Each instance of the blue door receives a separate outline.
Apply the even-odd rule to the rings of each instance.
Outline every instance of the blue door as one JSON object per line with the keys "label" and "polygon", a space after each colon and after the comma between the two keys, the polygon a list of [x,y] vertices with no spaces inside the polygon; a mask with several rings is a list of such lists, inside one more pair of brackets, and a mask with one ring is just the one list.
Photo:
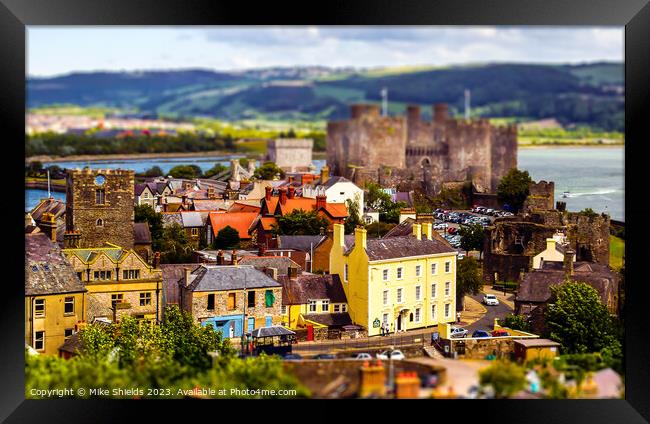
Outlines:
{"label": "blue door", "polygon": [[265,326],[268,327],[272,326],[272,317],[270,316],[266,316],[265,321]]}
{"label": "blue door", "polygon": [[247,332],[251,332],[254,330],[255,324],[255,318],[253,317],[249,317],[248,320],[248,325]]}

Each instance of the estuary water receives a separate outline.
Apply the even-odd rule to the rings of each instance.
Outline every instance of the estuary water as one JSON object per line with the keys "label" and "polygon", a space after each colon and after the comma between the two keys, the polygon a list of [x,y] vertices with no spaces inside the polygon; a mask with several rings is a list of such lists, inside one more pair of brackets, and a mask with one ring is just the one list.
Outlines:
{"label": "estuary water", "polygon": [[[568,210],[575,211],[590,208],[597,212],[606,212],[614,219],[624,221],[624,147],[559,147],[518,149],[518,169],[527,170],[535,181],[543,180],[555,182],[555,199],[565,201]],[[162,158],[57,162],[53,163],[63,168],[82,168],[86,166],[97,169],[132,169],[138,172],[142,172],[154,166],[159,166],[165,174],[174,166],[182,164],[195,164],[205,171],[213,167],[216,162],[228,166],[230,159],[238,156],[199,156],[197,157]],[[30,211],[40,199],[47,196],[47,192],[42,190],[26,190],[25,207]],[[325,164],[325,160],[313,160],[318,171]],[[52,193],[55,198],[65,199],[65,193]],[[568,192],[567,197],[562,197],[564,192]],[[51,164],[44,162],[44,167]]]}

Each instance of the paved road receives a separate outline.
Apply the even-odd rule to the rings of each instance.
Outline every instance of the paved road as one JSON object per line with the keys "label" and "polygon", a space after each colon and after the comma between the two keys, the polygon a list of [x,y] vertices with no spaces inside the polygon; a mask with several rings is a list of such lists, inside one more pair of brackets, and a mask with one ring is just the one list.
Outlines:
{"label": "paved road", "polygon": [[[487,313],[482,318],[466,327],[470,336],[473,331],[478,330],[487,330],[492,331],[495,317],[501,319],[514,310],[503,302],[501,302],[496,306],[482,305],[487,309]],[[481,291],[478,295],[470,296],[475,300],[481,302],[484,295]]]}

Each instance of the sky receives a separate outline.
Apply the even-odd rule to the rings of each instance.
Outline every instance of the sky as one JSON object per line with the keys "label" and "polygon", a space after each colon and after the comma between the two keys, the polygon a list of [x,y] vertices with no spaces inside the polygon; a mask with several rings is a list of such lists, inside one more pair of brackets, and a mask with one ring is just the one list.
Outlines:
{"label": "sky", "polygon": [[272,27],[120,27],[114,26],[92,27],[61,27],[29,26],[27,32],[27,74],[39,77],[91,71],[134,71],[196,68],[227,71],[280,66],[314,66],[368,68],[433,65],[438,66],[488,62],[575,63],[624,60],[624,27],[504,27],[482,26],[467,27],[439,26],[381,27],[334,27],[330,26]]}

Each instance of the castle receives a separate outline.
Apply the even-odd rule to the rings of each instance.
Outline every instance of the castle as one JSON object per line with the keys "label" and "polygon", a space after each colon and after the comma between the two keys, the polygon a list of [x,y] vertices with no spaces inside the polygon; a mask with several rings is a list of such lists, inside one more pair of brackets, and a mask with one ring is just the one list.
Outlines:
{"label": "castle", "polygon": [[327,163],[334,174],[346,177],[358,184],[368,180],[397,185],[400,181],[413,180],[424,182],[426,190],[437,191],[442,183],[456,181],[472,181],[478,192],[495,192],[500,178],[517,165],[517,133],[516,126],[495,127],[488,120],[482,119],[468,121],[449,117],[447,104],[437,104],[433,106],[433,118],[430,122],[421,119],[419,106],[408,106],[406,116],[381,116],[379,105],[356,104],[351,106],[351,120],[333,121],[327,123]]}
{"label": "castle", "polygon": [[87,167],[82,170],[67,169],[66,214],[65,212],[66,225],[64,238],[65,248],[87,248],[103,246],[105,242],[113,243],[126,249],[132,249],[134,245],[134,170],[94,170]]}
{"label": "castle", "polygon": [[279,138],[273,139],[267,141],[267,153],[266,160],[273,162],[285,172],[302,172],[313,171],[315,168],[312,162],[313,139],[299,139]]}

